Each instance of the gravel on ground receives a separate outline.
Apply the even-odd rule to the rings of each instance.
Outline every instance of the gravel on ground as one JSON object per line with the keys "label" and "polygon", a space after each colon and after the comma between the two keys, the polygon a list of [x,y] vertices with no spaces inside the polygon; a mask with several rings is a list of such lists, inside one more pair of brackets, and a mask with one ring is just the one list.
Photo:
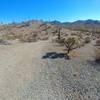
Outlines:
{"label": "gravel on ground", "polygon": [[[91,60],[87,59],[83,59],[84,55],[79,58],[72,58],[69,60],[64,57],[55,57],[48,57],[53,55],[50,54],[54,54],[58,54],[53,52],[58,52],[58,53],[62,52],[62,51],[61,47],[53,45],[53,44],[47,41],[42,41],[44,42],[28,43],[21,43],[10,45],[1,45],[0,48],[0,100],[99,100],[100,98],[100,65]],[[85,51],[78,50],[80,51],[78,52],[84,53],[88,50],[86,48]],[[50,55],[45,58],[42,57],[46,55],[47,52]]]}

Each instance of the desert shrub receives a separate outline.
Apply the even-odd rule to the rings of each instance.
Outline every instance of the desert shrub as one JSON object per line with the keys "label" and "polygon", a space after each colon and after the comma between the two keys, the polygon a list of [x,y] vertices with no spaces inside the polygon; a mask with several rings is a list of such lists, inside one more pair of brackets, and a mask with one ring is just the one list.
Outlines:
{"label": "desert shrub", "polygon": [[55,43],[64,44],[64,38],[60,37],[62,38],[58,39],[58,36],[56,36],[52,38],[52,42]]}
{"label": "desert shrub", "polygon": [[0,45],[7,45],[7,43],[4,39],[0,38]]}
{"label": "desert shrub", "polygon": [[85,37],[84,42],[86,43],[90,43],[91,41],[90,37]]}
{"label": "desert shrub", "polygon": [[45,37],[41,37],[40,40],[48,40],[50,38],[47,36],[43,36]]}
{"label": "desert shrub", "polygon": [[37,37],[38,37],[37,33],[32,33],[28,34],[23,34],[20,38],[19,40],[22,42],[36,42],[37,41]]}
{"label": "desert shrub", "polygon": [[66,39],[62,38],[60,39],[58,39],[55,41],[63,46],[64,44],[64,40]]}
{"label": "desert shrub", "polygon": [[78,38],[74,37],[67,37],[69,38],[65,38],[64,41],[64,45],[66,46],[67,54],[71,53],[69,52],[78,47],[77,44],[78,46]]}
{"label": "desert shrub", "polygon": [[95,59],[96,61],[100,61],[100,46],[95,46]]}
{"label": "desert shrub", "polygon": [[82,33],[80,33],[76,35],[81,39],[83,39],[83,37]]}
{"label": "desert shrub", "polygon": [[96,60],[100,61],[100,39],[98,40],[97,40],[95,45],[94,47],[95,51],[94,49],[95,53],[95,60]]}
{"label": "desert shrub", "polygon": [[91,38],[94,40],[96,40],[96,37],[94,36]]}
{"label": "desert shrub", "polygon": [[78,34],[74,32],[75,33],[71,33],[71,36],[76,36]]}
{"label": "desert shrub", "polygon": [[9,40],[13,40],[17,39],[17,36],[13,34],[6,34],[2,36],[4,39]]}
{"label": "desert shrub", "polygon": [[100,39],[96,40],[96,45],[99,46],[100,46]]}
{"label": "desert shrub", "polygon": [[3,43],[5,41],[2,39],[0,39],[0,43]]}
{"label": "desert shrub", "polygon": [[83,39],[82,38],[79,42],[79,48],[85,46],[85,43]]}

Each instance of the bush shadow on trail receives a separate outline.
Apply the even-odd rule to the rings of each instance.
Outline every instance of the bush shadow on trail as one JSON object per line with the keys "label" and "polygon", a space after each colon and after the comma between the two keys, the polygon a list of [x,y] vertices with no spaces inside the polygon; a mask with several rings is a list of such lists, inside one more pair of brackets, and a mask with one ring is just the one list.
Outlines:
{"label": "bush shadow on trail", "polygon": [[43,59],[54,59],[61,58],[62,59],[63,58],[69,60],[70,59],[69,56],[63,53],[51,52],[49,52],[45,54],[42,58]]}

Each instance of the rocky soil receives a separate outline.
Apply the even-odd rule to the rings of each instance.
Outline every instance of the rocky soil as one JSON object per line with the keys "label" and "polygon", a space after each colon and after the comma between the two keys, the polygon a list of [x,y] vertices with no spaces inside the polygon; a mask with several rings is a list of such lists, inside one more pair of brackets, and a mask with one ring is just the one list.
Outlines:
{"label": "rocky soil", "polygon": [[29,43],[15,43],[11,45],[0,45],[0,100],[99,100],[100,98],[100,66],[99,64],[94,62],[93,55],[93,48],[90,43],[84,47],[80,48],[75,51],[80,53],[80,56],[76,57],[72,56],[70,60],[66,59],[63,54],[63,51],[64,47],[62,47],[57,44],[53,44],[49,41],[42,41],[44,42],[39,41],[41,42]]}

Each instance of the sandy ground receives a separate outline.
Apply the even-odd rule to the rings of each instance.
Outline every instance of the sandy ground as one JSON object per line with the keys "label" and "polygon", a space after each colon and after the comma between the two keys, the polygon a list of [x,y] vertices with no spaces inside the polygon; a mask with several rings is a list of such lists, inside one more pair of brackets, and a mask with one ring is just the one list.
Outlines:
{"label": "sandy ground", "polygon": [[[99,75],[100,77],[99,71],[93,70],[94,66],[88,66],[85,64],[80,63],[80,61],[77,61],[78,58],[73,61],[73,60],[68,61],[63,58],[51,59],[42,59],[42,56],[44,56],[46,52],[54,52],[56,51],[61,52],[62,48],[56,45],[55,49],[55,45],[50,44],[47,40],[43,42],[29,43],[19,43],[11,45],[1,45],[0,48],[0,100],[98,100],[99,98],[99,94],[94,86],[94,82],[98,89],[100,85],[96,84],[96,80],[97,78],[97,83],[100,82],[99,79]],[[81,58],[82,59],[84,58],[84,54],[86,54],[85,58],[89,56],[88,60],[93,52],[89,53],[86,51],[88,50],[84,48],[77,50],[82,53]],[[91,48],[90,45],[86,45],[87,48]],[[91,55],[87,55],[88,53],[89,54]]]}
{"label": "sandy ground", "polygon": [[21,98],[23,98],[22,95],[24,94],[24,90],[23,90],[30,82],[34,80],[38,77],[39,77],[42,67],[41,69],[41,62],[39,62],[41,57],[42,51],[46,43],[39,42],[39,43],[22,44],[10,45],[7,46],[3,45],[0,46],[0,100],[26,100]]}

